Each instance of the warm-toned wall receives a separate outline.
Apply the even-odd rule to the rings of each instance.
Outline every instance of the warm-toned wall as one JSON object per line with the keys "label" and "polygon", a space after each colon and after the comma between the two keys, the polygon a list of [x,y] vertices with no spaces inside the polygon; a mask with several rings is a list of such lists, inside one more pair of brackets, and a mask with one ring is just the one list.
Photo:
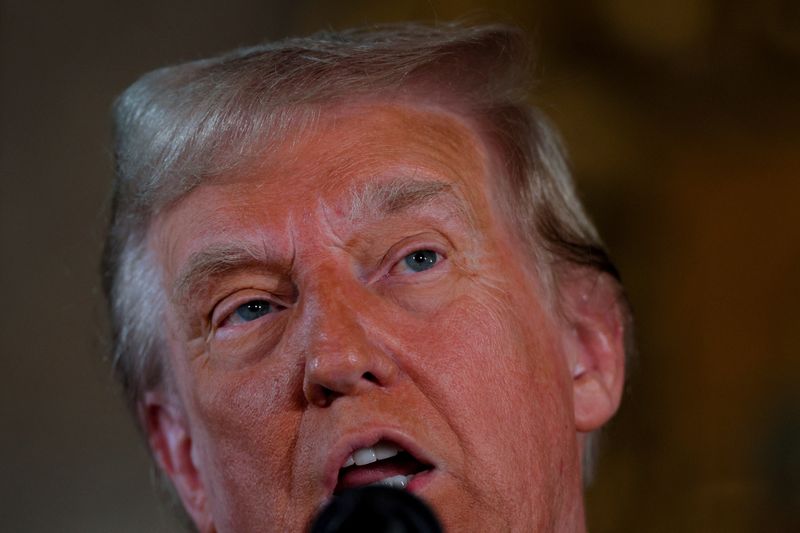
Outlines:
{"label": "warm-toned wall", "polygon": [[637,314],[640,348],[621,412],[607,432],[597,483],[587,492],[592,532],[633,531],[799,531],[800,515],[800,195],[800,4],[793,0],[569,0],[501,2],[415,0],[401,3],[243,0],[116,3],[88,0],[70,2],[2,0],[0,4],[0,321],[1,523],[6,531],[176,531],[175,523],[151,491],[146,456],[103,363],[103,308],[98,292],[97,262],[110,176],[108,108],[113,97],[145,70],[265,39],[320,29],[386,21],[448,19],[480,11],[482,19],[510,20],[531,31],[539,48],[541,82],[534,96],[564,133],[580,189],[618,261]]}

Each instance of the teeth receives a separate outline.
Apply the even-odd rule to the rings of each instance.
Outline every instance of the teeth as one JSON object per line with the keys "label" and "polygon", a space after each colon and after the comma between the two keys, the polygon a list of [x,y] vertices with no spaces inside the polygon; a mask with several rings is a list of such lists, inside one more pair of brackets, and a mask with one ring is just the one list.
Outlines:
{"label": "teeth", "polygon": [[373,448],[363,448],[354,452],[353,457],[356,465],[360,466],[372,463],[377,461],[377,457],[375,452]]}
{"label": "teeth", "polygon": [[389,458],[398,455],[399,449],[392,445],[387,443],[378,443],[374,448],[377,460],[381,460]]}
{"label": "teeth", "polygon": [[399,453],[399,449],[391,444],[385,443],[379,443],[372,447],[368,447],[357,450],[346,460],[342,468],[352,466],[353,464],[361,466],[369,464],[381,460],[391,458]]}
{"label": "teeth", "polygon": [[405,489],[413,476],[397,475],[382,480],[372,484],[374,485],[385,486],[400,489]]}

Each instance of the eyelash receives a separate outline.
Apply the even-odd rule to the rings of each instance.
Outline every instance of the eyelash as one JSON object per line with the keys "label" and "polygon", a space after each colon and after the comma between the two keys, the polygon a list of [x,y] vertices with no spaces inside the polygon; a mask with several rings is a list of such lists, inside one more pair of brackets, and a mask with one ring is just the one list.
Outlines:
{"label": "eyelash", "polygon": [[[427,271],[437,269],[445,258],[443,254],[432,247],[423,247],[421,248],[415,248],[408,252],[401,255],[397,260],[393,262],[386,276],[390,275],[399,268],[403,270],[402,275],[409,276],[415,274],[422,274]],[[422,269],[415,271],[408,262],[409,257],[413,255],[426,253],[427,252],[434,254],[433,259],[434,259],[433,264]]]}
{"label": "eyelash", "polygon": [[[216,330],[225,328],[241,326],[259,320],[265,316],[275,313],[286,308],[286,306],[262,291],[258,291],[258,294],[246,295],[229,300],[225,298],[211,310],[210,321],[212,329]],[[236,324],[229,324],[237,311],[243,306],[259,302],[265,302],[274,310],[251,321],[246,321]]]}
{"label": "eyelash", "polygon": [[[440,239],[434,237],[426,236],[426,234],[420,234],[415,236],[411,236],[406,242],[399,243],[389,250],[381,263],[385,264],[389,263],[388,269],[379,269],[380,274],[377,279],[385,279],[397,272],[398,266],[405,271],[397,275],[410,276],[413,274],[422,275],[429,271],[439,270],[444,262],[448,259],[447,255],[443,250],[443,246],[437,242]],[[415,253],[428,251],[433,252],[436,256],[436,262],[429,268],[422,271],[411,271],[409,267],[404,264],[406,258]],[[402,278],[397,281],[403,282]]]}
{"label": "eyelash", "polygon": [[256,321],[268,315],[273,314],[279,311],[286,309],[286,307],[273,302],[267,298],[257,298],[248,300],[237,306],[229,313],[225,317],[218,326],[219,328],[232,326],[228,323],[232,321],[239,310],[245,306],[258,304],[264,302],[270,310],[261,315],[256,317],[251,320],[247,320],[240,317],[241,321],[233,325],[233,326],[245,324]]}

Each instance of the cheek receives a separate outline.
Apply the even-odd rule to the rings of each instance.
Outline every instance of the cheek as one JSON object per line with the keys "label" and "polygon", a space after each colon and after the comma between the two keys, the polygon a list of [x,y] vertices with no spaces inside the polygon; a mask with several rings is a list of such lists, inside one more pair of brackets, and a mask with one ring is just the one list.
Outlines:
{"label": "cheek", "polygon": [[201,454],[201,472],[208,490],[215,516],[222,520],[227,516],[238,529],[243,526],[235,517],[258,518],[252,515],[263,513],[265,517],[282,515],[281,509],[293,504],[289,500],[292,458],[295,432],[300,420],[300,412],[295,403],[295,391],[299,390],[297,373],[278,368],[269,361],[243,369],[222,371],[212,366],[206,354],[195,354],[191,359],[190,376],[187,391],[191,391],[188,398],[192,436]]}
{"label": "cheek", "polygon": [[463,298],[429,327],[422,338],[438,339],[432,344],[425,374],[439,383],[428,383],[428,397],[448,420],[462,445],[469,463],[483,470],[481,482],[485,487],[530,486],[528,494],[542,489],[533,480],[548,478],[548,470],[559,464],[558,454],[567,453],[574,438],[570,423],[571,416],[569,387],[564,381],[559,347],[552,323],[538,305],[519,306],[510,298],[485,296],[479,299],[471,297]]}
{"label": "cheek", "polygon": [[295,401],[295,391],[299,390],[297,374],[268,361],[239,370],[222,371],[213,368],[204,360],[195,371],[192,402],[195,408],[197,421],[209,435],[209,440],[223,452],[237,451],[263,459],[284,455],[288,440],[286,436],[297,423],[300,413]]}
{"label": "cheek", "polygon": [[[300,378],[300,367],[277,357],[262,357],[245,365],[239,360],[241,352],[249,353],[255,351],[248,339],[234,343],[223,344],[197,337],[189,339],[185,337],[174,341],[172,353],[180,354],[174,363],[176,376],[184,403],[190,411],[190,418],[194,426],[224,441],[238,441],[243,433],[262,432],[265,437],[280,441],[266,429],[272,426],[285,424],[286,415],[295,415],[296,392]],[[261,447],[262,442],[243,443]],[[263,347],[263,343],[255,343],[255,348]]]}

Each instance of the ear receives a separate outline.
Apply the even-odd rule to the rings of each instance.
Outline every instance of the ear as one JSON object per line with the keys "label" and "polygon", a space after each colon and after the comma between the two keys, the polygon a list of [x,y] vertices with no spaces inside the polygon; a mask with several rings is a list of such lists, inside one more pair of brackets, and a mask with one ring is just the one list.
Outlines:
{"label": "ear", "polygon": [[200,532],[214,531],[213,522],[208,508],[205,489],[199,473],[198,454],[191,437],[186,419],[175,398],[161,391],[147,391],[138,407],[138,413],[146,431],[149,446],[158,465],[170,480],[182,502],[185,509],[197,526]]}
{"label": "ear", "polygon": [[625,348],[624,344],[625,310],[618,282],[608,274],[581,268],[571,272],[560,284],[562,305],[567,322],[566,349],[569,367],[572,374],[574,414],[577,431],[588,433],[598,429],[610,419],[616,411],[621,400],[624,378]]}

